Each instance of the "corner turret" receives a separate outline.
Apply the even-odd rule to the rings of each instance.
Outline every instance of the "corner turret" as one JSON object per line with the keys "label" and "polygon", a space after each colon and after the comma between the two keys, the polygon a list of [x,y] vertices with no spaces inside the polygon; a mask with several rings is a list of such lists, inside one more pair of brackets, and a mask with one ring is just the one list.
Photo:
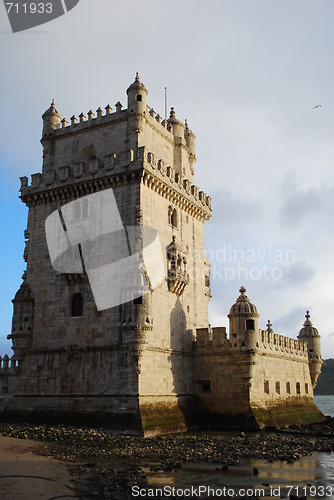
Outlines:
{"label": "corner turret", "polygon": [[54,99],[53,99],[49,108],[42,116],[43,122],[43,128],[42,137],[44,137],[48,135],[53,131],[59,129],[61,126],[61,122],[62,118],[55,106],[55,102]]}
{"label": "corner turret", "polygon": [[240,295],[232,306],[228,315],[229,321],[229,334],[232,347],[245,347],[251,349],[255,349],[259,332],[258,320],[259,316],[255,305],[251,303],[246,294],[246,289],[242,286],[239,291]]}
{"label": "corner turret", "polygon": [[167,121],[170,126],[172,127],[173,134],[175,139],[177,139],[177,143],[185,145],[185,124],[180,121],[176,118],[176,114],[174,108],[175,107],[171,107],[170,116]]}
{"label": "corner turret", "polygon": [[22,360],[30,349],[32,344],[32,340],[34,316],[34,299],[29,285],[24,281],[12,301],[14,306],[14,311],[11,334],[7,336],[7,340],[12,340],[13,346],[12,346],[16,359]]}
{"label": "corner turret", "polygon": [[323,362],[321,358],[320,336],[317,329],[313,325],[310,319],[309,311],[306,311],[306,319],[303,324],[303,328],[299,331],[298,339],[307,343],[308,354],[309,358],[310,372],[313,388],[315,387],[322,368]]}
{"label": "corner turret", "polygon": [[140,77],[137,71],[135,81],[131,84],[127,90],[128,102],[128,109],[130,113],[140,113],[144,114],[146,112],[147,102],[147,98],[148,92],[145,86],[140,82]]}
{"label": "corner turret", "polygon": [[188,154],[190,167],[192,175],[194,175],[194,166],[197,159],[196,160],[195,147],[195,143],[196,137],[194,133],[189,129],[188,124],[186,119],[185,121],[185,135],[186,145],[189,151]]}

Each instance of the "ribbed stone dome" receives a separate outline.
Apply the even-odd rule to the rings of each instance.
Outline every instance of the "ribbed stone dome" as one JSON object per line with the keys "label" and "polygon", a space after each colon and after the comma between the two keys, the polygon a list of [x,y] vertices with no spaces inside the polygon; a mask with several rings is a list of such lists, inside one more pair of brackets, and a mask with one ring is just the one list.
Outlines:
{"label": "ribbed stone dome", "polygon": [[142,90],[147,93],[149,93],[148,92],[144,84],[142,82],[141,84],[140,78],[138,73],[136,73],[136,77],[134,82],[131,84],[127,90],[127,95],[130,91],[134,90],[139,91],[137,90]]}
{"label": "ribbed stone dome", "polygon": [[55,106],[55,102],[54,99],[53,99],[50,106],[45,112],[42,116],[43,119],[47,117],[58,116],[60,117],[60,115],[58,111]]}
{"label": "ribbed stone dome", "polygon": [[246,294],[246,289],[242,286],[239,291],[240,295],[237,299],[235,303],[231,307],[229,315],[243,315],[245,314],[258,315],[257,309],[255,305],[251,303],[249,299]]}
{"label": "ribbed stone dome", "polygon": [[303,337],[320,337],[318,331],[313,325],[310,319],[310,316],[309,311],[306,311],[306,316],[305,314],[306,319],[303,324],[303,328],[301,329],[299,333],[298,338]]}

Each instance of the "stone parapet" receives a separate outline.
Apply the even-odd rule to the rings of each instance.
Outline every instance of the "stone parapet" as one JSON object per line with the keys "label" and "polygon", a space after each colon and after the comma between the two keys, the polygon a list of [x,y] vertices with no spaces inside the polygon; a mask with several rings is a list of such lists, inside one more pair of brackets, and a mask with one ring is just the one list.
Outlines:
{"label": "stone parapet", "polygon": [[286,354],[290,357],[292,355],[305,358],[306,360],[308,357],[308,351],[306,342],[294,339],[265,330],[261,330],[259,336],[258,349],[265,353],[276,353],[282,355]]}

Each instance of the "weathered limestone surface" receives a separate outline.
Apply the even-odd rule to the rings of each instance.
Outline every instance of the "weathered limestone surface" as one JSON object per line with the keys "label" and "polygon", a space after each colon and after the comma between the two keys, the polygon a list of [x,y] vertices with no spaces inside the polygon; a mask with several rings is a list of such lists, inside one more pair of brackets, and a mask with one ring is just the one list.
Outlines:
{"label": "weathered limestone surface", "polygon": [[[240,416],[252,423],[267,424],[273,408],[284,405],[313,408],[313,388],[321,367],[319,334],[308,319],[298,342],[258,328],[258,313],[243,292],[230,312],[230,332],[228,337],[224,328],[210,329],[208,323],[208,305],[210,298],[210,267],[204,253],[203,223],[211,218],[211,198],[193,184],[195,161],[195,136],[186,123],[177,120],[173,107],[169,119],[163,120],[147,103],[147,90],[137,77],[127,91],[127,109],[117,102],[113,111],[109,105],[105,109],[71,117],[70,123],[61,117],[53,102],[43,116],[43,164],[41,173],[33,174],[30,185],[26,176],[21,178],[21,199],[29,208],[24,257],[27,263],[21,287],[15,296],[12,332],[8,337],[13,343],[14,357],[0,359],[0,413],[3,418],[52,418],[56,420],[88,420],[150,433],[172,430],[184,430],[198,420],[223,424],[225,416]],[[98,311],[89,281],[79,260],[69,272],[57,272],[52,266],[47,244],[45,222],[49,215],[74,200],[81,200],[79,219],[88,218],[84,201],[86,196],[112,188],[123,225],[152,228],[158,233],[164,258],[165,280],[138,300],[134,299],[130,282],[123,285],[124,304]],[[80,295],[83,304],[79,314],[73,312],[74,299]]]}

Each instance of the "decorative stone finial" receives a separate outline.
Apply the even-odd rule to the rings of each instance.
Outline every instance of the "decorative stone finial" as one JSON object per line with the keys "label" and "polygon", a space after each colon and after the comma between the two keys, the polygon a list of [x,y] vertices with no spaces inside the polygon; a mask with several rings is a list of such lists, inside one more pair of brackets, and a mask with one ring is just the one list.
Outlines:
{"label": "decorative stone finial", "polygon": [[52,99],[51,105],[50,106],[51,108],[55,108],[55,99]]}
{"label": "decorative stone finial", "polygon": [[188,123],[186,118],[185,121],[185,126],[186,130],[190,130],[189,129]]}
{"label": "decorative stone finial", "polygon": [[140,81],[139,73],[137,71],[136,74],[135,81],[138,82]]}
{"label": "decorative stone finial", "polygon": [[250,303],[250,301],[246,294],[246,288],[243,286],[241,286],[241,288],[239,290],[240,295],[237,299],[236,301],[237,303],[244,302]]}
{"label": "decorative stone finial", "polygon": [[170,118],[175,118],[176,116],[175,112],[174,107],[171,107],[170,116]]}
{"label": "decorative stone finial", "polygon": [[305,317],[306,319],[303,324],[303,326],[313,326],[313,325],[310,319],[310,315],[308,310],[307,309]]}
{"label": "decorative stone finial", "polygon": [[267,325],[267,330],[268,332],[272,332],[273,331],[271,327],[272,327],[272,325],[269,319],[267,323],[266,327]]}

